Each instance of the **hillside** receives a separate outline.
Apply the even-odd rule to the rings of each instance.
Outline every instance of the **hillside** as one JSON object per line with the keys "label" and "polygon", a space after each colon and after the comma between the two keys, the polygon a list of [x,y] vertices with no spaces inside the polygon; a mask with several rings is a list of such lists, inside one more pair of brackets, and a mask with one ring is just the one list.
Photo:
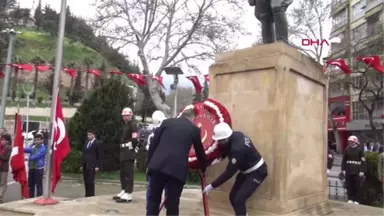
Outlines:
{"label": "hillside", "polygon": [[[39,57],[47,62],[52,62],[54,60],[56,53],[56,38],[47,33],[39,31],[35,31],[28,29],[20,29],[22,34],[17,35],[15,46],[14,56],[24,62],[30,62],[37,57]],[[93,60],[93,67],[97,68],[101,66],[102,62],[105,61],[108,66],[110,65],[106,59],[101,55],[93,49],[82,44],[74,41],[68,38],[65,38],[64,45],[63,61],[63,65],[66,65],[74,63],[76,65],[84,65],[83,61],[86,57]]]}

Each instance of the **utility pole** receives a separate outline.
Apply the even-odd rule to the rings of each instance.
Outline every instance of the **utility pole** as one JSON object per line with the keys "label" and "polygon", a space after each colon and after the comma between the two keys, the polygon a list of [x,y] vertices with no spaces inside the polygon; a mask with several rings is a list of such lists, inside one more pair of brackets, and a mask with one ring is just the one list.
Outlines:
{"label": "utility pole", "polygon": [[10,65],[12,62],[13,48],[16,35],[17,34],[22,33],[17,31],[13,29],[8,29],[8,28],[2,31],[3,32],[8,33],[9,37],[9,42],[8,46],[6,63],[5,67],[5,75],[3,83],[3,87],[2,94],[0,112],[0,127],[4,127],[5,114],[6,104],[9,87],[9,83],[11,74],[11,67]]}
{"label": "utility pole", "polygon": [[60,74],[62,66],[63,48],[65,28],[67,0],[61,0],[61,7],[59,25],[56,53],[54,73],[54,80],[52,94],[51,119],[50,123],[51,133],[51,139],[48,144],[47,161],[47,167],[45,171],[45,175],[43,189],[43,197],[33,203],[43,205],[56,204],[58,201],[51,198],[51,187],[52,165],[52,159],[54,136],[54,123],[56,119],[56,109],[58,90],[59,90]]}
{"label": "utility pole", "polygon": [[[351,14],[352,6],[352,0],[347,0],[347,45],[347,53],[348,63],[353,73],[354,68],[353,59],[353,52],[352,48],[353,44],[352,39],[352,29],[351,25],[352,21],[352,12]],[[350,86],[348,86],[348,94],[351,96],[352,91],[352,87]],[[349,115],[347,119],[352,119],[352,113],[354,112],[350,112]],[[351,97],[348,98],[351,105]]]}

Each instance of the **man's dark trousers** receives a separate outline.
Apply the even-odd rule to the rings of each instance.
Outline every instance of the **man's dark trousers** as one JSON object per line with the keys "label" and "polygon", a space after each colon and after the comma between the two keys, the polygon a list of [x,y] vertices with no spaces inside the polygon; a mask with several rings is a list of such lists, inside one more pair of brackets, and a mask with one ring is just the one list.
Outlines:
{"label": "man's dark trousers", "polygon": [[83,169],[83,177],[85,189],[85,197],[88,197],[95,196],[95,174],[96,176],[95,168],[93,167],[87,167],[86,164],[84,164]]}
{"label": "man's dark trousers", "polygon": [[166,215],[179,215],[179,207],[180,197],[182,193],[183,189],[185,183],[173,177],[160,172],[150,172],[151,180],[151,186],[148,205],[147,214],[148,216],[159,215],[159,210],[163,191],[167,185],[167,208]]}
{"label": "man's dark trousers", "polygon": [[134,160],[123,160],[125,161],[121,161],[120,168],[120,178],[121,188],[123,191],[124,189],[126,193],[131,193],[133,192],[134,180]]}
{"label": "man's dark trousers", "polygon": [[35,196],[35,187],[36,189],[36,195],[37,197],[42,196],[43,190],[43,180],[44,170],[43,168],[41,169],[30,169],[28,175],[28,182],[29,194],[30,198],[36,197]]}

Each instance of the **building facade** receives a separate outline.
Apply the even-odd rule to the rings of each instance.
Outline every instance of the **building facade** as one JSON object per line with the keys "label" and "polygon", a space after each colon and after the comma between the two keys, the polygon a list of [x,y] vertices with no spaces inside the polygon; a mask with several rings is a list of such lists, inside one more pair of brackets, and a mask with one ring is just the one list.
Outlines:
{"label": "building facade", "polygon": [[[358,73],[353,73],[348,76],[341,72],[338,68],[331,66],[327,68],[327,73],[330,74],[329,97],[330,108],[342,139],[342,145],[346,146],[346,140],[349,135],[357,135],[361,142],[378,141],[382,143],[384,128],[384,114],[383,89],[379,89],[383,84],[384,78],[383,74],[378,72],[370,76],[368,87],[374,90],[375,85],[379,97],[372,103],[368,99],[364,102],[368,95],[360,94],[367,78]],[[328,59],[336,59],[343,58],[354,71],[360,70],[354,60],[356,56],[381,55],[383,65],[383,53],[384,47],[383,43],[384,7],[384,0],[333,0],[331,4],[332,28],[330,38],[339,38],[340,43],[332,43]],[[371,107],[373,103],[374,108],[373,116],[373,123],[369,121],[368,113],[365,106]],[[330,124],[328,129],[332,131]],[[373,124],[375,130],[371,129]],[[338,112],[343,109],[345,112]]]}

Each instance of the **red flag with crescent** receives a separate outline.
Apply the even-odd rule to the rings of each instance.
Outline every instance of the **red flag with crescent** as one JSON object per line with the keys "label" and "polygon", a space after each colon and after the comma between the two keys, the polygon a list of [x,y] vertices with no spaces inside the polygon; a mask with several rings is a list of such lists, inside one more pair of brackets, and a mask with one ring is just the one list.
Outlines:
{"label": "red flag with crescent", "polygon": [[75,69],[69,68],[63,68],[63,71],[69,75],[70,76],[74,78],[78,77],[77,76],[77,71]]}
{"label": "red flag with crescent", "polygon": [[164,88],[165,89],[164,85],[163,84],[163,77],[159,76],[148,75],[150,76],[148,77],[150,77],[158,82],[158,84]]}
{"label": "red flag with crescent", "polygon": [[51,70],[52,67],[48,65],[38,65],[37,64],[36,69],[41,72],[45,72],[49,70]]}
{"label": "red flag with crescent", "polygon": [[380,56],[376,56],[378,55],[375,56],[359,57],[356,58],[357,61],[361,61],[365,63],[365,64],[381,73],[384,73],[384,68],[380,61]]}
{"label": "red flag with crescent", "polygon": [[22,134],[22,125],[20,117],[17,112],[16,115],[15,134],[14,143],[10,158],[10,166],[12,170],[13,178],[15,181],[20,183],[22,196],[24,198],[29,198],[28,186],[24,156],[24,146]]}
{"label": "red flag with crescent", "polygon": [[70,150],[69,140],[67,135],[66,128],[64,122],[64,118],[61,104],[59,96],[57,92],[56,108],[56,112],[55,121],[53,122],[54,126],[54,128],[53,135],[54,133],[53,142],[53,154],[52,189],[52,193],[54,193],[57,184],[61,179],[61,164],[65,157],[69,154]]}
{"label": "red flag with crescent", "polygon": [[187,76],[186,78],[190,80],[194,86],[196,93],[200,93],[199,94],[202,92],[202,88],[204,87],[202,87],[200,82],[197,76]]}
{"label": "red flag with crescent", "polygon": [[89,69],[88,68],[87,73],[90,73],[98,77],[99,76],[101,75],[100,71],[96,69]]}
{"label": "red flag with crescent", "polygon": [[337,59],[335,60],[327,60],[326,63],[327,65],[331,65],[336,66],[341,69],[344,73],[348,75],[352,73],[352,72],[346,63],[344,59]]}
{"label": "red flag with crescent", "polygon": [[142,86],[146,85],[146,83],[144,79],[144,76],[142,74],[138,74],[128,73],[127,75],[129,79],[130,79],[136,83],[137,85]]}

